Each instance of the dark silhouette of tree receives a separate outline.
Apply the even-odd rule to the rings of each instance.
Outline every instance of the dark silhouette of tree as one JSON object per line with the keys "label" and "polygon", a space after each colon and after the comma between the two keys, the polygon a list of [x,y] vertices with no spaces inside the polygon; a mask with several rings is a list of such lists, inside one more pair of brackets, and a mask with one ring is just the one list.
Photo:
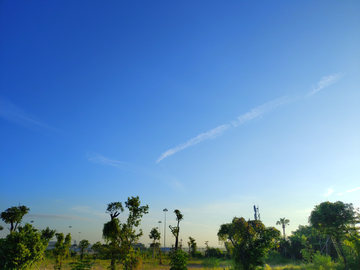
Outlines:
{"label": "dark silhouette of tree", "polygon": [[178,238],[180,233],[180,229],[179,224],[182,219],[183,221],[183,216],[179,210],[177,208],[176,210],[174,210],[175,215],[176,215],[177,225],[178,226],[174,227],[170,225],[169,226],[169,227],[172,233],[175,237],[175,252],[178,248]]}
{"label": "dark silhouette of tree", "polygon": [[0,218],[7,224],[10,224],[10,233],[11,233],[16,230],[22,219],[24,215],[28,213],[30,210],[28,207],[24,206],[15,206],[10,208],[9,208],[0,214]]}

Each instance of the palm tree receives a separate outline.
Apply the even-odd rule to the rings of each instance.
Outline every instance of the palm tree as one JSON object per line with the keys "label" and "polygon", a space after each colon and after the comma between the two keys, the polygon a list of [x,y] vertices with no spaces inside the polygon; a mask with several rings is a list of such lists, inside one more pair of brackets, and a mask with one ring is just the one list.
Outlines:
{"label": "palm tree", "polygon": [[284,241],[285,239],[285,226],[289,224],[290,221],[284,217],[285,218],[280,218],[280,220],[276,222],[276,225],[282,225],[283,231]]}

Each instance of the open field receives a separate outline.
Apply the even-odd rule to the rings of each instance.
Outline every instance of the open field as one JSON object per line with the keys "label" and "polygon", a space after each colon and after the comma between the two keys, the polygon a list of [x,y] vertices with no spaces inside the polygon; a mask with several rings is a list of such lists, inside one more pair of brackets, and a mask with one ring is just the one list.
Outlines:
{"label": "open field", "polygon": [[[271,263],[267,264],[263,267],[258,267],[259,270],[310,270],[321,269],[311,264],[304,264],[300,262],[293,262],[295,263],[279,264],[273,264]],[[188,262],[187,267],[188,269],[207,270],[205,269],[222,270],[230,270],[232,265],[231,261],[227,261],[217,260],[219,265],[213,266],[209,265],[204,267],[203,260],[192,260]],[[157,261],[151,260],[145,260],[142,264],[139,270],[169,270],[171,267],[168,260],[165,260],[165,263],[163,265],[159,265]],[[109,268],[110,262],[109,260],[96,260],[93,264],[91,268],[93,270],[104,270]],[[39,269],[43,270],[48,269],[54,269],[54,260],[47,259],[38,264],[32,269]],[[75,261],[74,259],[67,259],[64,264],[62,268],[64,270],[68,270],[73,269]],[[337,269],[342,269],[342,267],[338,265],[328,268],[321,268],[326,270]],[[120,270],[123,267],[118,266]]]}

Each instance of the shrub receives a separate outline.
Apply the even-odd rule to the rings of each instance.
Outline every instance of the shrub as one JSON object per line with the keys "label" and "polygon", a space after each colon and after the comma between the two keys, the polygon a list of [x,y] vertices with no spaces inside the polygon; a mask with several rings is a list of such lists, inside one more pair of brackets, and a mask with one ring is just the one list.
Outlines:
{"label": "shrub", "polygon": [[188,256],[187,253],[181,250],[177,250],[173,252],[172,252],[170,256],[170,263],[171,267],[170,270],[187,270],[187,269],[186,265],[188,260]]}
{"label": "shrub", "polygon": [[212,268],[219,267],[219,261],[215,258],[206,258],[208,259],[204,259],[201,264],[203,268]]}

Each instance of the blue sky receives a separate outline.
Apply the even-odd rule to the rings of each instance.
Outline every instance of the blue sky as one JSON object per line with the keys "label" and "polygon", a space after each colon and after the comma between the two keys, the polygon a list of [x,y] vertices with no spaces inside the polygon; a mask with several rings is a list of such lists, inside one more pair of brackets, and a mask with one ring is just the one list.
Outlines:
{"label": "blue sky", "polygon": [[[107,204],[114,201],[126,201],[129,196],[139,196],[143,204],[148,204],[151,210],[142,220],[143,235],[141,242],[150,244],[149,231],[162,221],[160,229],[164,231],[164,208],[168,208],[166,225],[175,225],[174,209],[178,209],[185,215],[181,225],[181,237],[185,245],[190,235],[202,246],[208,240],[210,246],[219,246],[216,235],[220,225],[235,217],[253,218],[253,204],[259,205],[262,220],[266,226],[275,226],[276,221],[283,217],[290,219],[288,233],[305,224],[313,207],[324,201],[343,201],[360,207],[360,1],[127,1],[0,1],[0,211],[19,204],[28,206],[31,210],[23,221],[33,220],[35,227],[41,229],[47,226],[61,232],[71,232],[74,240],[88,239],[92,243],[101,240],[102,225],[110,219],[105,212]],[[166,246],[173,244],[175,239],[166,231]],[[0,238],[9,233],[6,229],[0,232]],[[119,219],[126,219],[126,212]]]}

